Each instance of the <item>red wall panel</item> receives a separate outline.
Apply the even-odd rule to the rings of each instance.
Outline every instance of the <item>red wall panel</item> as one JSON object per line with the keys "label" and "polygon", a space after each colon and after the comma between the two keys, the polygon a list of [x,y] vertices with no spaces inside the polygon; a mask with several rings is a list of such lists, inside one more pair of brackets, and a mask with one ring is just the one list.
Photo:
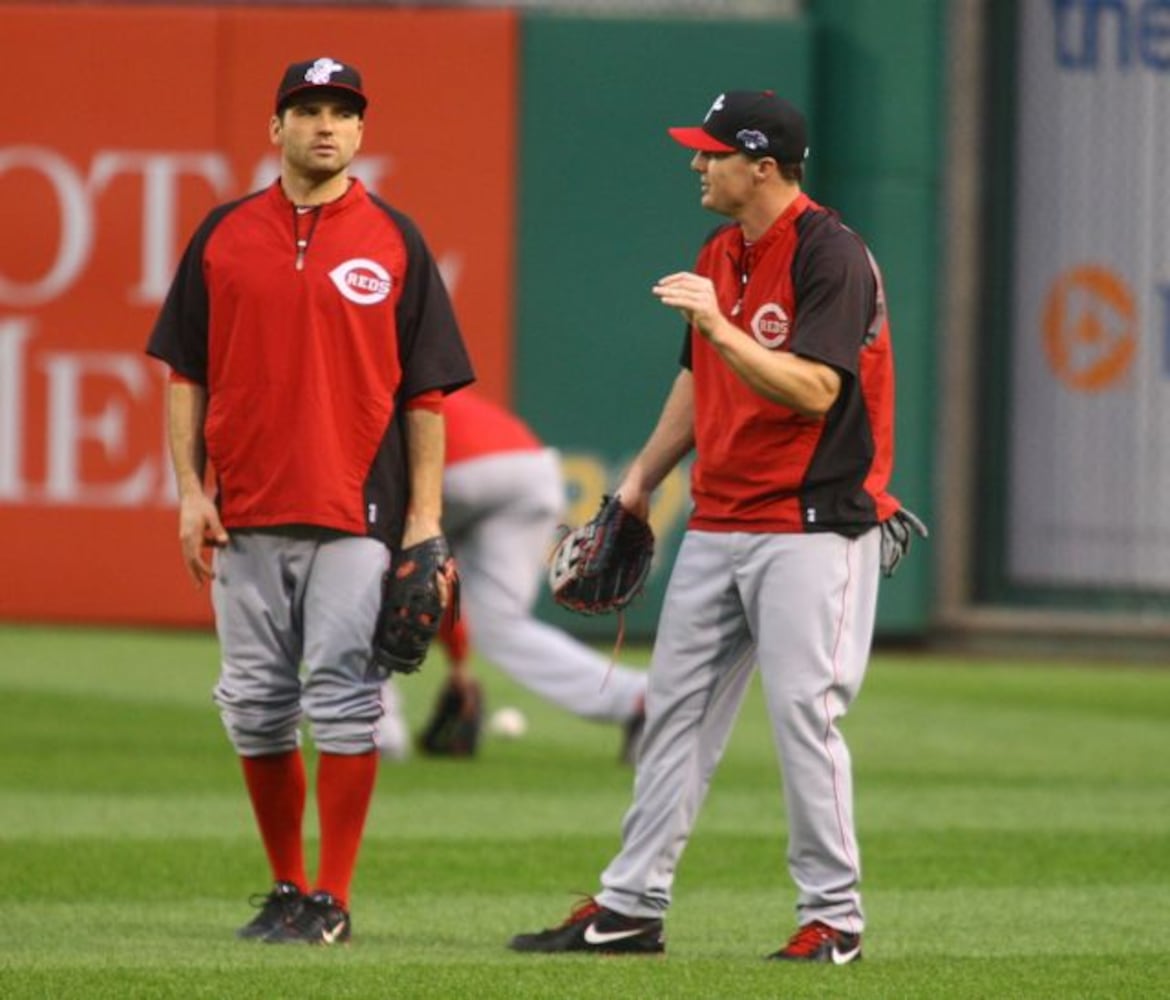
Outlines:
{"label": "red wall panel", "polygon": [[271,183],[279,168],[266,134],[276,85],[287,62],[327,55],[360,67],[370,99],[364,144],[354,168],[372,188],[419,223],[448,281],[484,390],[507,400],[511,352],[517,23],[510,12],[242,8],[75,7],[40,4],[3,7],[7,77],[31,82],[6,107],[0,136],[0,438],[0,619],[199,624],[210,620],[208,596],[193,589],[182,569],[162,413],[164,372],[141,352],[182,247],[209,207]]}

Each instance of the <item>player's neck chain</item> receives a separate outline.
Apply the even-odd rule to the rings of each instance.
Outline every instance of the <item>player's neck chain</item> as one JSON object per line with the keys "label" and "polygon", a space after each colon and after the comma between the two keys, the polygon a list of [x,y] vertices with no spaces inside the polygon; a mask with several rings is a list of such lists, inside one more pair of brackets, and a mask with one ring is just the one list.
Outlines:
{"label": "player's neck chain", "polygon": [[749,255],[751,244],[745,241],[743,250],[737,259],[728,251],[728,259],[739,275],[739,288],[738,297],[731,310],[731,316],[736,317],[741,313],[748,283],[750,278]]}
{"label": "player's neck chain", "polygon": [[[321,215],[321,205],[299,206],[294,205],[293,218],[293,231],[296,253],[295,266],[297,271],[303,271],[305,256]],[[305,215],[311,215],[307,231],[302,237],[301,230],[301,218]]]}

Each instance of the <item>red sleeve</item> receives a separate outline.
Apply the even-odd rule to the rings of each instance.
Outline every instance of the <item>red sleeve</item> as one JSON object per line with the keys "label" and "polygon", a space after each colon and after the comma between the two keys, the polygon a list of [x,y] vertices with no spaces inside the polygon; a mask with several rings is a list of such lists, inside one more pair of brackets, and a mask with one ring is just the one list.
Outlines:
{"label": "red sleeve", "polygon": [[441,389],[432,389],[423,392],[407,400],[405,406],[406,411],[421,409],[437,414],[443,412],[444,394]]}

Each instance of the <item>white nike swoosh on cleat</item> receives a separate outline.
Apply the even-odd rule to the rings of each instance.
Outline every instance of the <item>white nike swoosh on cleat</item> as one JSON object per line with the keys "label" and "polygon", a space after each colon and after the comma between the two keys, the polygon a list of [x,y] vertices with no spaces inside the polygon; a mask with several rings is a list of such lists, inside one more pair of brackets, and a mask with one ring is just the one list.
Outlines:
{"label": "white nike swoosh on cleat", "polygon": [[590,923],[586,928],[584,934],[584,939],[586,943],[594,945],[604,944],[630,938],[645,933],[648,927],[644,927],[608,932],[598,931],[594,923]]}
{"label": "white nike swoosh on cleat", "polygon": [[331,944],[335,943],[339,938],[345,926],[344,921],[337,924],[333,929],[322,929],[322,938],[324,943]]}
{"label": "white nike swoosh on cleat", "polygon": [[841,951],[834,945],[832,949],[831,956],[833,964],[840,965],[848,964],[858,957],[861,951],[860,944],[852,949],[847,951]]}

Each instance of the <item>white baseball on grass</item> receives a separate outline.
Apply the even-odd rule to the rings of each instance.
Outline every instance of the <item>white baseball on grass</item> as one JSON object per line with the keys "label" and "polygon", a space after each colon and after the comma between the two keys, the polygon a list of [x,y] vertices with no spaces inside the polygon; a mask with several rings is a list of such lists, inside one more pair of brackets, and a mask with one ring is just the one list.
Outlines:
{"label": "white baseball on grass", "polygon": [[502,707],[494,712],[489,719],[489,730],[492,734],[509,739],[516,739],[522,737],[527,731],[528,723],[524,714],[520,709],[513,707]]}

